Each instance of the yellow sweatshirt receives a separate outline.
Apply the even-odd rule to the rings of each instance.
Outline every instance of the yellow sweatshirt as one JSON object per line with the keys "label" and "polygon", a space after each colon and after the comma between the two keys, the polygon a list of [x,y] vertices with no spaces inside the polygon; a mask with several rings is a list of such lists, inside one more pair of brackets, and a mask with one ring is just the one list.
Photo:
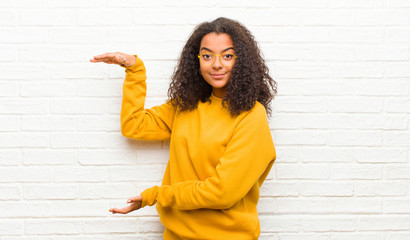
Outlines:
{"label": "yellow sweatshirt", "polygon": [[123,87],[123,98],[121,116],[122,135],[130,138],[144,140],[157,140],[170,139],[170,155],[161,187],[157,186],[144,190],[141,194],[143,198],[142,207],[155,204],[161,221],[165,227],[164,240],[177,239],[233,239],[237,240],[246,239],[258,239],[260,232],[260,226],[256,207],[259,197],[259,189],[269,172],[276,157],[274,146],[267,119],[265,107],[257,102],[253,109],[243,113],[236,117],[232,117],[226,108],[222,107],[222,100],[212,95],[209,102],[199,102],[197,109],[177,114],[174,108],[169,102],[149,109],[144,109],[146,90],[146,74],[144,64],[139,57],[133,66],[126,68],[126,76]]}

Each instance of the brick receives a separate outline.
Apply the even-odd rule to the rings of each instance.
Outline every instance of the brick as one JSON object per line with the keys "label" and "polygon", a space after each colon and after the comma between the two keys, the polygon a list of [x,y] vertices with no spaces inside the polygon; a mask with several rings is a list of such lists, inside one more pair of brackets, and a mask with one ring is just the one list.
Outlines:
{"label": "brick", "polygon": [[23,69],[21,66],[18,66],[15,64],[11,65],[0,65],[0,69],[2,80],[4,79],[9,80],[31,80],[29,81],[38,80],[42,80],[47,79],[48,75],[48,72],[46,67],[42,66],[38,66],[30,65],[26,64]]}
{"label": "brick", "polygon": [[300,218],[291,216],[281,215],[272,215],[270,216],[262,215],[259,217],[260,221],[261,232],[265,232],[263,233],[270,232],[298,232],[300,228]]}
{"label": "brick", "polygon": [[270,119],[270,124],[272,127],[273,125],[275,129],[297,129],[301,128],[302,122],[298,114],[284,114],[278,113],[280,114],[273,114],[271,120]]}
{"label": "brick", "polygon": [[9,8],[41,8],[45,6],[45,0],[17,0],[13,1],[1,1],[0,3],[0,7]]}
{"label": "brick", "polygon": [[387,2],[387,6],[393,8],[406,8],[410,7],[410,3],[408,1],[404,0],[388,0]]}
{"label": "brick", "polygon": [[276,234],[272,233],[261,233],[259,237],[260,240],[279,240],[279,238]]}
{"label": "brick", "polygon": [[92,99],[64,99],[60,100],[52,100],[50,103],[50,109],[51,113],[56,114],[83,114],[87,115],[91,114],[102,114],[105,112],[105,108],[104,101],[99,99],[96,100]]}
{"label": "brick", "polygon": [[47,114],[49,110],[48,101],[46,100],[40,100],[34,99],[36,100],[16,99],[3,99],[5,100],[0,99],[0,113],[13,114]]}
{"label": "brick", "polygon": [[383,212],[386,213],[391,213],[402,214],[406,213],[406,214],[410,213],[410,200],[406,199],[386,199],[384,200],[383,201]]}
{"label": "brick", "polygon": [[325,165],[307,165],[285,164],[280,164],[276,163],[277,173],[278,180],[279,179],[328,179],[329,177],[329,167]]}
{"label": "brick", "polygon": [[384,240],[385,238],[385,234],[384,232],[374,233],[366,232],[362,233],[358,233],[354,232],[355,233],[332,233],[331,235],[331,239],[334,240],[344,240],[348,239],[365,240]]}
{"label": "brick", "polygon": [[138,225],[139,225],[138,232],[143,233],[162,233],[164,232],[164,228],[159,219],[160,218],[154,217],[146,217],[142,218],[139,218]]}
{"label": "brick", "polygon": [[383,5],[383,1],[381,0],[357,0],[359,1],[351,0],[340,1],[336,0],[330,0],[329,5],[332,8],[377,8],[382,6]]}
{"label": "brick", "polygon": [[31,44],[36,43],[46,43],[48,40],[48,33],[47,29],[39,28],[34,28],[21,27],[17,28],[8,28],[2,29],[2,36],[0,39],[0,43],[9,43],[13,44],[20,43],[27,43]]}
{"label": "brick", "polygon": [[[188,26],[170,26],[165,29],[160,26],[136,26],[131,27],[118,27],[107,29],[106,34],[108,43],[130,43],[147,42],[151,42],[155,43],[158,42],[181,41],[185,41],[192,31],[192,27]],[[146,33],[142,39],[141,32]]]}
{"label": "brick", "polygon": [[50,79],[85,79],[83,78],[90,79],[99,79],[104,78],[105,74],[104,66],[91,63],[83,64],[71,63],[69,64],[58,64],[50,66]]}
{"label": "brick", "polygon": [[322,98],[314,97],[280,97],[282,98],[277,98],[275,101],[277,105],[277,109],[275,109],[279,112],[303,112],[305,113],[310,112],[308,113],[317,112],[326,112],[327,110],[327,104],[326,99]]}
{"label": "brick", "polygon": [[0,26],[11,26],[16,25],[17,21],[16,20],[16,14],[14,12],[10,11],[1,11],[0,14]]}
{"label": "brick", "polygon": [[384,65],[382,65],[378,63],[371,63],[373,64],[365,63],[356,63],[354,64],[344,63],[342,64],[337,64],[330,66],[330,76],[333,78],[382,78],[384,75]]}
{"label": "brick", "polygon": [[309,214],[328,213],[328,200],[324,199],[299,198],[285,198],[281,197],[276,199],[275,209],[277,209],[277,213],[282,214]]}
{"label": "brick", "polygon": [[266,42],[270,43],[271,42],[277,42],[277,29],[275,28],[267,28],[266,26],[262,27],[254,26],[249,26],[249,30],[251,31],[255,38],[259,43]]}
{"label": "brick", "polygon": [[384,31],[379,28],[374,28],[370,27],[364,28],[349,27],[347,28],[333,28],[329,30],[329,41],[335,43],[380,43],[383,41]]}
{"label": "brick", "polygon": [[136,163],[134,151],[114,150],[88,150],[86,151],[79,151],[79,163],[83,165],[132,165]]}
{"label": "brick", "polygon": [[318,11],[316,10],[310,11],[306,11],[302,12],[301,17],[301,24],[307,26],[346,26],[346,25],[350,26],[355,24],[355,16],[352,12],[344,11],[332,11],[325,9],[327,10],[322,10]]}
{"label": "brick", "polygon": [[59,200],[70,199],[75,199],[78,195],[78,187],[75,185],[50,185],[38,184],[36,185],[24,185],[23,187],[23,191],[24,199],[33,199],[54,200],[61,199]]}
{"label": "brick", "polygon": [[379,196],[404,196],[406,193],[406,188],[407,186],[405,182],[389,181],[379,181],[375,182],[374,180],[370,181],[362,181],[355,183],[355,187],[354,191],[356,196],[372,196],[370,197]]}
{"label": "brick", "polygon": [[88,7],[92,8],[97,7],[101,7],[102,4],[101,1],[97,0],[89,0],[85,1],[77,0],[62,0],[58,1],[49,1],[47,2],[47,6],[50,8],[88,8]]}
{"label": "brick", "polygon": [[58,150],[45,149],[41,150],[23,150],[23,164],[26,165],[73,165],[77,164],[78,159],[78,155],[76,151],[66,150]]}
{"label": "brick", "polygon": [[76,24],[74,19],[75,13],[73,10],[63,9],[65,10],[53,10],[50,9],[46,10],[24,10],[20,12],[20,24],[23,26],[67,26]]}
{"label": "brick", "polygon": [[338,196],[342,197],[343,196],[352,196],[353,194],[353,184],[351,183],[337,182],[331,182],[319,181],[317,182],[307,182],[300,184],[300,189],[302,197],[303,196],[326,196],[331,197]]}
{"label": "brick", "polygon": [[379,215],[382,211],[382,201],[377,199],[361,198],[338,198],[334,199],[333,197],[333,199],[329,201],[329,212],[331,213],[348,214],[372,214],[379,213]]}
{"label": "brick", "polygon": [[17,133],[2,133],[0,136],[0,147],[5,148],[14,148],[25,147],[29,148],[36,147],[48,147],[48,142],[49,140],[47,135],[41,134],[37,134]]}
{"label": "brick", "polygon": [[386,130],[403,130],[407,129],[408,124],[408,120],[406,117],[402,116],[386,115],[388,116],[376,115],[361,115],[356,117],[355,121],[355,125],[357,129],[361,129]]}
{"label": "brick", "polygon": [[[249,18],[243,21],[246,26],[252,25],[261,26],[265,25],[270,26],[298,26],[300,21],[300,13],[294,10],[292,11],[278,11],[270,9],[255,9],[252,5],[252,8],[246,10],[246,14],[250,16],[258,16],[258,18]],[[270,21],[260,21],[259,18],[264,19],[270,19]],[[247,2],[250,4],[252,2]]]}
{"label": "brick", "polygon": [[282,43],[313,43],[313,42],[317,43],[321,42],[324,43],[329,41],[329,35],[328,30],[320,28],[308,27],[300,28],[286,27],[282,27],[277,29],[277,38],[278,42]]}
{"label": "brick", "polygon": [[301,85],[301,94],[304,95],[309,96],[326,95],[330,96],[345,95],[351,95],[352,93],[352,89],[354,89],[354,83],[349,81],[341,80],[333,81],[326,80],[322,81],[316,81],[302,82]]}
{"label": "brick", "polygon": [[383,80],[375,79],[370,80],[358,80],[356,84],[355,89],[356,93],[363,96],[407,96],[409,92],[410,87],[410,83],[406,80],[396,79],[381,79]]}
{"label": "brick", "polygon": [[358,26],[378,26],[383,25],[384,20],[383,15],[383,11],[373,10],[369,10],[369,8],[364,9],[366,10],[358,10],[356,13],[356,22]]}
{"label": "brick", "polygon": [[82,233],[82,222],[76,219],[62,219],[64,220],[56,219],[38,219],[34,220],[25,220],[25,228],[26,234],[33,235],[42,235],[63,234],[78,234]]}
{"label": "brick", "polygon": [[341,165],[333,165],[330,170],[331,179],[345,179],[349,180],[354,179],[381,179],[382,175],[382,166],[378,165],[365,164],[351,165],[339,164]]}
{"label": "brick", "polygon": [[0,132],[12,132],[19,131],[20,129],[20,119],[19,117],[7,116],[2,116],[0,119]]}
{"label": "brick", "polygon": [[263,54],[264,58],[266,61],[273,60],[297,60],[299,56],[299,51],[295,48],[291,46],[266,43],[267,44],[261,43],[260,46],[261,51]]}
{"label": "brick", "polygon": [[342,62],[352,61],[356,60],[356,49],[351,47],[344,47],[324,46],[320,47],[314,46],[309,46],[302,48],[300,51],[300,58],[305,61],[344,61]]}
{"label": "brick", "polygon": [[96,168],[90,167],[64,167],[62,168],[55,168],[54,173],[54,178],[55,182],[102,182],[107,180],[109,176],[108,174],[109,170],[107,169]]}
{"label": "brick", "polygon": [[334,163],[341,162],[349,163],[353,162],[354,158],[354,156],[351,149],[330,148],[326,148],[320,147],[322,148],[304,148],[300,150],[299,151],[299,160],[305,163],[318,162],[326,162],[326,163],[330,162]]}
{"label": "brick", "polygon": [[356,161],[360,163],[406,163],[407,161],[407,151],[403,149],[369,149],[365,148],[367,149],[357,149],[353,150],[353,154]]}
{"label": "brick", "polygon": [[17,83],[12,82],[6,83],[8,82],[3,82],[5,83],[0,83],[0,97],[16,97],[18,94],[18,87]]}
{"label": "brick", "polygon": [[281,163],[289,162],[287,163],[291,162],[293,163],[298,162],[298,148],[285,146],[282,146],[278,145],[280,146],[275,146],[277,157],[277,162],[283,162]]}
{"label": "brick", "polygon": [[51,45],[46,47],[31,45],[25,46],[21,46],[19,55],[22,60],[23,58],[25,62],[54,62],[52,63],[59,62],[72,62],[76,60],[76,55],[75,48],[69,46],[65,46],[59,43],[58,47]]}
{"label": "brick", "polygon": [[[56,133],[54,134],[50,134],[50,146],[53,148],[124,148],[127,146],[126,143],[127,141],[131,141],[133,140],[128,140],[122,136],[118,133],[113,134],[103,133]],[[150,142],[146,145],[155,145],[155,142]],[[138,143],[134,140],[133,142]]]}
{"label": "brick", "polygon": [[388,43],[408,43],[410,39],[410,29],[405,28],[401,27],[397,27],[393,28],[390,28],[385,30],[385,36],[386,34],[385,41]]}
{"label": "brick", "polygon": [[394,63],[386,65],[385,74],[388,77],[400,77],[398,78],[405,77],[410,77],[410,64],[406,63]]}
{"label": "brick", "polygon": [[6,221],[2,220],[0,220],[0,234],[1,236],[5,236],[10,235],[8,236],[24,235],[24,221],[20,220],[8,219]]}
{"label": "brick", "polygon": [[279,64],[275,66],[273,75],[274,74],[277,78],[281,79],[284,78],[289,79],[293,79],[314,78],[318,79],[323,78],[327,78],[328,76],[328,68],[321,65],[289,64]]}
{"label": "brick", "polygon": [[52,170],[53,169],[44,167],[44,168],[25,167],[21,168],[17,167],[2,167],[4,168],[0,168],[0,182],[28,182],[32,183],[39,182],[51,182],[52,180]]}
{"label": "brick", "polygon": [[294,197],[299,195],[299,188],[300,188],[298,184],[294,182],[280,181],[265,181],[261,187],[260,190],[260,195],[263,197],[268,197],[272,196],[277,197],[289,197],[293,196]]}
{"label": "brick", "polygon": [[322,132],[318,131],[312,131],[306,130],[302,131],[296,130],[277,130],[276,133],[276,139],[277,137],[276,144],[279,145],[322,145],[326,144],[326,134]]}
{"label": "brick", "polygon": [[356,218],[348,216],[320,216],[316,217],[316,216],[311,217],[307,216],[301,218],[301,231],[318,232],[337,232],[350,231],[354,231],[356,227]]}
{"label": "brick", "polygon": [[360,131],[334,131],[330,133],[330,135],[328,141],[330,146],[381,146],[382,140],[382,138],[381,133],[376,132]]}
{"label": "brick", "polygon": [[259,199],[257,207],[258,214],[273,214],[276,210],[276,200],[272,198],[263,198],[263,197]]}
{"label": "brick", "polygon": [[114,182],[135,181],[159,181],[163,176],[165,166],[162,166],[150,164],[151,165],[145,164],[139,164],[138,167],[132,167],[112,168],[109,171],[109,176],[110,180]]}
{"label": "brick", "polygon": [[155,164],[157,163],[162,164],[160,163],[165,164],[168,162],[169,156],[169,150],[167,149],[163,150],[154,150],[156,151],[148,150],[140,150],[136,152],[136,155],[137,163],[148,163]]}
{"label": "brick", "polygon": [[90,201],[78,200],[59,200],[57,201],[53,201],[50,203],[48,203],[51,217],[76,217],[81,216],[83,219],[87,217],[106,217],[109,212],[109,204],[104,201],[98,201],[94,200]]}
{"label": "brick", "polygon": [[406,165],[390,165],[392,166],[387,165],[384,169],[384,177],[387,179],[410,179],[410,167]]}
{"label": "brick", "polygon": [[[141,6],[144,6],[145,8],[160,7],[164,6],[163,4],[169,5],[176,4],[179,2],[177,1],[173,1],[172,3],[164,2],[166,3],[156,1],[152,1],[148,2],[144,0],[126,0],[116,1],[110,0],[106,2],[106,6],[110,8],[137,8]],[[183,6],[189,6],[187,2],[183,1]],[[100,1],[95,1],[97,6],[98,5],[100,4]],[[78,0],[77,2],[83,2]],[[71,1],[67,1],[65,2],[69,2]]]}
{"label": "brick", "polygon": [[138,230],[141,226],[137,224],[138,220],[136,219],[117,219],[113,218],[115,219],[88,219],[83,221],[82,226],[84,233],[88,234],[93,233],[91,234],[100,233],[134,233],[138,231]]}
{"label": "brick", "polygon": [[335,98],[329,99],[328,106],[329,104],[329,111],[335,113],[380,113],[383,108],[383,99],[372,97],[360,98],[354,97],[356,98],[346,98]]}
{"label": "brick", "polygon": [[51,43],[97,43],[106,38],[104,29],[100,28],[49,28],[49,38]]}
{"label": "brick", "polygon": [[388,112],[395,113],[410,113],[410,98],[399,99],[395,98],[397,99],[391,99],[387,101],[386,111]]}
{"label": "brick", "polygon": [[120,120],[118,115],[114,116],[109,116],[103,115],[105,116],[81,116],[77,118],[77,129],[84,132],[97,131],[119,132],[121,131],[120,126]]}
{"label": "brick", "polygon": [[384,132],[383,135],[383,146],[402,147],[410,147],[410,133],[408,132]]}
{"label": "brick", "polygon": [[410,223],[410,218],[407,217],[409,216],[391,215],[377,215],[375,216],[360,216],[358,219],[357,226],[357,230],[360,231],[371,231],[369,230],[376,231],[380,231],[403,230],[408,230]]}
{"label": "brick", "polygon": [[409,239],[410,237],[410,232],[393,232],[389,234],[389,236],[388,240],[398,240]]}
{"label": "brick", "polygon": [[122,84],[118,83],[119,82],[107,81],[102,81],[94,82],[96,81],[91,81],[88,83],[82,83],[77,86],[77,92],[78,96],[90,97],[122,97]]}
{"label": "brick", "polygon": [[400,26],[407,25],[410,19],[409,10],[400,9],[398,10],[387,10],[383,12],[383,23],[384,25],[393,26]]}
{"label": "brick", "polygon": [[327,6],[327,0],[312,0],[307,3],[306,1],[300,0],[278,0],[273,3],[273,5],[274,7],[279,8],[295,8],[297,5],[297,8],[323,8]]}
{"label": "brick", "polygon": [[[76,15],[78,22],[80,26],[113,26],[118,25],[125,26],[133,24],[133,18],[137,18],[131,9],[124,8],[120,9],[110,8],[110,10],[104,10],[100,9],[96,10],[89,10],[91,9],[84,10],[80,9],[76,11]],[[121,21],[107,21],[108,15],[110,19],[121,19]],[[150,23],[148,19],[147,21],[139,22],[137,23]],[[143,14],[149,10],[140,12]],[[163,16],[167,16],[166,14]]]}
{"label": "brick", "polygon": [[21,125],[22,130],[27,131],[71,131],[75,130],[76,126],[75,125],[75,120],[73,117],[59,116],[46,116],[48,117],[42,116],[35,117],[29,116],[26,116],[22,117],[22,127]]}
{"label": "brick", "polygon": [[[119,199],[117,198],[127,199],[134,194],[135,196],[139,192],[134,184],[128,183],[94,183],[90,184],[84,183],[79,184],[79,198],[82,199]],[[141,186],[142,184],[138,185]]]}
{"label": "brick", "polygon": [[405,46],[374,46],[376,47],[370,46],[365,46],[358,49],[357,50],[357,59],[363,61],[400,61],[400,60],[404,61],[409,59],[409,48]]}
{"label": "brick", "polygon": [[301,123],[301,127],[304,129],[353,129],[355,125],[354,122],[355,124],[354,118],[352,118],[352,116],[345,114],[335,114],[331,115],[325,114],[304,114],[303,116],[299,116],[298,118]]}
{"label": "brick", "polygon": [[17,60],[18,52],[18,48],[14,44],[12,45],[2,45],[0,46],[0,50],[2,53],[0,57],[0,62],[14,62]]}
{"label": "brick", "polygon": [[21,156],[20,151],[16,150],[8,150],[0,149],[0,166],[12,166],[19,165],[21,161]]}
{"label": "brick", "polygon": [[[279,236],[280,238],[278,239],[283,240],[301,240],[299,239],[308,240],[329,240],[331,239],[329,234],[319,233],[283,233],[285,234],[280,233]],[[266,238],[269,239],[271,238]]]}
{"label": "brick", "polygon": [[19,200],[21,196],[21,192],[20,188],[16,185],[12,186],[8,185],[0,185],[0,198],[2,201],[7,200]]}

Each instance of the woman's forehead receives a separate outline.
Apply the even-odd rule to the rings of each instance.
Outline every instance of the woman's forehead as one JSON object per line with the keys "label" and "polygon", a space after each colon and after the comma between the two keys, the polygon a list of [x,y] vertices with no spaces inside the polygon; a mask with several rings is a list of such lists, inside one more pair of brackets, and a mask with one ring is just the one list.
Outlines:
{"label": "woman's forehead", "polygon": [[200,49],[205,48],[213,52],[221,52],[229,48],[233,47],[233,43],[231,38],[228,34],[224,33],[217,33],[213,32],[208,34],[207,34],[202,38],[201,42]]}

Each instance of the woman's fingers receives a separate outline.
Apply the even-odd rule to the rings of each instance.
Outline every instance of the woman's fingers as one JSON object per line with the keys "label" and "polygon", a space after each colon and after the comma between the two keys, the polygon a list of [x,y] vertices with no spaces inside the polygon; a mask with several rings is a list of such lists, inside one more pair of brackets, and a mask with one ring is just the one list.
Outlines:
{"label": "woman's fingers", "polygon": [[115,53],[107,53],[94,56],[90,61],[91,62],[97,63],[98,62],[103,62],[109,64],[115,64],[122,65],[128,67],[135,65],[136,59],[134,55],[130,55],[118,52]]}

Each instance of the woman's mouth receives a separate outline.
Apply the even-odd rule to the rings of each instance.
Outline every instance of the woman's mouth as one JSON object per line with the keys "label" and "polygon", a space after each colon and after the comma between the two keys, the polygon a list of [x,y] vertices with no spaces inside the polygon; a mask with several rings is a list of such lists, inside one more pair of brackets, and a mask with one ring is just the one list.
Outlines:
{"label": "woman's mouth", "polygon": [[212,78],[217,79],[221,79],[226,75],[224,74],[211,74]]}

